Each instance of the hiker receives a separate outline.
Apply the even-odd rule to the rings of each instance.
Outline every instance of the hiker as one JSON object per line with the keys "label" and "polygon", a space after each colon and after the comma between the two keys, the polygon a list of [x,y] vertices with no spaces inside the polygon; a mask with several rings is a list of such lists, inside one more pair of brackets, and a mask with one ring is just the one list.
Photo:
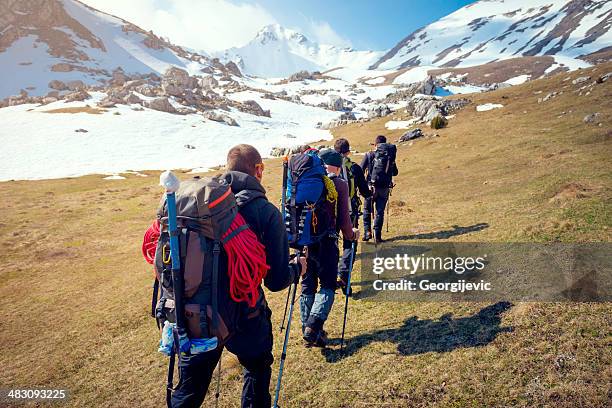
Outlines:
{"label": "hiker", "polygon": [[342,155],[331,149],[324,149],[319,152],[319,157],[325,165],[328,179],[332,182],[337,194],[332,212],[336,216],[331,218],[326,235],[318,241],[307,246],[307,260],[308,268],[302,279],[302,289],[300,299],[300,308],[304,339],[307,347],[313,346],[325,347],[327,343],[327,335],[323,327],[331,310],[334,300],[339,259],[338,240],[338,232],[342,231],[343,238],[352,241],[358,239],[359,231],[352,224],[349,211],[349,195],[347,182],[338,177],[342,166]]}
{"label": "hiker", "polygon": [[[261,184],[264,168],[261,156],[253,146],[241,144],[231,148],[227,156],[227,172],[221,176],[221,180],[230,186],[238,204],[239,212],[265,249],[266,264],[270,267],[262,281],[268,289],[274,292],[283,290],[298,279],[300,275],[306,272],[306,258],[298,257],[290,264],[289,259],[289,250],[287,236],[280,212],[266,197],[266,191]],[[271,406],[271,397],[269,389],[273,359],[272,350],[273,343],[272,334],[271,311],[266,302],[263,290],[259,285],[257,302],[253,308],[241,301],[236,333],[224,346],[231,352],[236,355],[243,369],[242,407],[257,408]],[[199,407],[203,401],[216,365],[221,357],[223,346],[211,351],[181,358],[179,363],[180,381],[172,396],[172,407]]]}
{"label": "hiker", "polygon": [[[334,150],[343,156],[342,168],[339,176],[347,182],[349,187],[350,209],[350,215],[352,224],[354,228],[358,228],[358,222],[361,211],[361,207],[362,203],[359,195],[366,199],[372,195],[362,169],[358,164],[351,161],[349,157],[350,153],[350,144],[348,140],[343,138],[338,138],[334,144]],[[343,249],[338,268],[338,285],[346,295],[347,281],[350,263],[352,248],[352,240],[343,239]],[[354,263],[355,257],[355,253],[352,258]]]}
{"label": "hiker", "polygon": [[373,228],[375,242],[379,243],[383,242],[382,235],[382,229],[384,221],[384,212],[390,194],[390,190],[393,186],[392,177],[397,176],[398,172],[396,164],[396,146],[392,144],[388,144],[386,137],[382,135],[377,135],[373,144],[373,150],[365,154],[360,167],[366,172],[367,180],[373,196],[365,199],[363,216],[364,232],[363,241],[369,241],[372,237],[372,213],[375,209],[375,216]]}

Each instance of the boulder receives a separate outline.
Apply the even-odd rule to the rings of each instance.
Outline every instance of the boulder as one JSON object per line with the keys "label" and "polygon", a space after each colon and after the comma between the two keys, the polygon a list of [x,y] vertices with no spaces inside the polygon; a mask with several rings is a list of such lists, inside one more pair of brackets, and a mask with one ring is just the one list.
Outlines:
{"label": "boulder", "polygon": [[368,109],[367,113],[369,118],[383,117],[388,115],[392,112],[390,108],[385,104],[380,104],[375,106]]}
{"label": "boulder", "polygon": [[121,68],[118,68],[113,71],[112,75],[112,79],[110,81],[111,85],[116,86],[121,86],[125,84],[129,79],[129,78],[124,72]]}
{"label": "boulder", "polygon": [[248,100],[243,102],[243,104],[246,108],[246,112],[249,113],[253,114],[257,116],[261,116],[270,117],[270,111],[268,110],[264,110],[256,101],[252,100]]}
{"label": "boulder", "polygon": [[135,93],[130,92],[130,94],[124,98],[124,102],[127,104],[136,104],[141,105],[143,102],[141,98],[134,94]]}
{"label": "boulder", "polygon": [[198,82],[198,86],[203,89],[210,89],[218,87],[218,81],[211,75],[207,76],[205,76],[199,79]]}
{"label": "boulder", "polygon": [[340,111],[344,110],[346,101],[341,97],[337,95],[329,95],[328,106],[327,104],[328,109],[336,111]]}
{"label": "boulder", "polygon": [[57,80],[53,80],[48,83],[48,87],[55,90],[60,91],[67,90],[68,88],[64,82]]}
{"label": "boulder", "polygon": [[147,84],[147,81],[144,79],[134,79],[136,80],[131,80],[123,83],[123,84],[122,88],[126,90],[131,90],[136,88]]}
{"label": "boulder", "polygon": [[197,85],[197,79],[194,77],[190,77],[187,71],[176,67],[171,67],[166,71],[161,80],[162,89],[166,95],[179,96],[187,89],[194,89]]}
{"label": "boulder", "polygon": [[158,95],[158,89],[160,88],[155,88],[155,87],[149,84],[145,84],[135,88],[134,91],[135,91],[145,96],[149,97],[153,97]]}
{"label": "boulder", "polygon": [[90,94],[83,90],[78,91],[67,94],[64,98],[66,102],[83,101],[90,98]]}
{"label": "boulder", "polygon": [[224,123],[230,126],[238,126],[238,124],[234,119],[227,115],[215,112],[216,111],[208,111],[204,113],[203,112],[203,117],[206,119],[222,123]]}
{"label": "boulder", "polygon": [[592,123],[594,122],[596,118],[600,116],[600,114],[601,113],[597,112],[585,116],[583,120],[584,123]]}
{"label": "boulder", "polygon": [[429,122],[435,118],[436,117],[440,116],[444,116],[442,111],[441,110],[437,105],[432,105],[429,110],[421,119],[425,122]]}
{"label": "boulder", "polygon": [[404,142],[418,138],[423,137],[423,133],[421,129],[419,128],[415,128],[415,129],[407,131],[400,137],[399,142]]}
{"label": "boulder", "polygon": [[70,90],[72,91],[76,91],[85,89],[85,84],[80,80],[74,80],[66,83],[66,87]]}
{"label": "boulder", "polygon": [[145,103],[145,106],[151,109],[164,112],[171,113],[176,113],[176,110],[166,97],[160,97]]}
{"label": "boulder", "polygon": [[46,105],[54,102],[58,101],[58,98],[49,96],[45,96],[47,97],[43,97],[42,102],[42,104]]}
{"label": "boulder", "polygon": [[229,62],[225,64],[225,68],[232,74],[238,77],[242,77],[242,74],[238,66],[232,61]]}
{"label": "boulder", "polygon": [[351,121],[356,120],[356,118],[353,112],[345,112],[341,114],[339,118],[341,120],[347,121]]}
{"label": "boulder", "polygon": [[576,85],[582,83],[589,81],[592,78],[589,76],[582,76],[577,78],[572,81],[572,84]]}
{"label": "boulder", "polygon": [[308,80],[313,80],[315,79],[311,73],[306,70],[302,70],[291,75],[287,78],[287,81],[290,82]]}
{"label": "boulder", "polygon": [[55,90],[53,91],[48,92],[46,96],[48,97],[52,97],[58,99],[60,98],[60,94],[59,91]]}

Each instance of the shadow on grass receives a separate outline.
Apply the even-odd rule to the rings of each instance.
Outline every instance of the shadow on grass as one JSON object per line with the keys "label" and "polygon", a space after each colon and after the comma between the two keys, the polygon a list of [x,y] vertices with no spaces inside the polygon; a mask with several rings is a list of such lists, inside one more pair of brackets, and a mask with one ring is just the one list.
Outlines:
{"label": "shadow on grass", "polygon": [[[467,317],[453,318],[451,313],[445,314],[437,320],[420,320],[415,317],[408,318],[401,327],[379,330],[359,335],[345,340],[344,350],[327,348],[321,351],[328,362],[332,363],[337,362],[356,353],[361,349],[374,342],[392,342],[397,344],[398,353],[405,356],[434,352],[449,352],[461,348],[477,347],[486,345],[494,340],[498,334],[512,331],[513,327],[500,327],[502,314],[513,306],[512,303],[503,301],[487,306],[474,315]],[[341,339],[331,339],[329,345],[339,345]]]}
{"label": "shadow on grass", "polygon": [[480,231],[489,227],[489,223],[480,223],[464,227],[456,225],[452,226],[452,229],[433,232],[429,233],[425,233],[392,237],[388,238],[387,241],[394,242],[392,241],[413,240],[420,240],[443,239],[447,239],[456,236],[470,233]]}

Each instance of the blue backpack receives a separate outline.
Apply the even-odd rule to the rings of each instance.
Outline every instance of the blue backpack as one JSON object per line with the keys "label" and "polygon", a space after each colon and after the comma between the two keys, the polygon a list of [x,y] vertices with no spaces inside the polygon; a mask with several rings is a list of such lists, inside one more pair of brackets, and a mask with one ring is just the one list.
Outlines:
{"label": "blue backpack", "polygon": [[335,202],[328,201],[327,197],[329,181],[326,186],[326,171],[322,161],[314,149],[310,149],[302,153],[294,155],[289,159],[286,195],[285,224],[288,235],[289,243],[291,247],[300,249],[305,246],[315,243],[335,232]]}

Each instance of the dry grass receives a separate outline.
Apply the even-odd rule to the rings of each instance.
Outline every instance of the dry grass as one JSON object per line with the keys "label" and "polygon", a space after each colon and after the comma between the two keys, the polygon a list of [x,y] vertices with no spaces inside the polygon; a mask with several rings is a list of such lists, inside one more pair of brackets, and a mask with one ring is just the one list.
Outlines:
{"label": "dry grass", "polygon": [[[0,291],[3,386],[67,388],[72,394],[68,407],[163,407],[166,359],[156,352],[158,337],[153,320],[148,315],[152,271],[140,256],[141,235],[152,219],[160,193],[155,171],[147,178],[126,174],[127,180],[103,180],[100,174],[73,179],[0,183],[3,198],[0,243],[5,250]],[[489,304],[461,303],[381,303],[353,300],[350,307],[347,355],[339,354],[337,342],[327,352],[303,348],[296,330],[292,332],[283,384],[282,407],[420,407],[431,406],[454,407],[602,407],[609,406],[612,376],[610,345],[610,304],[521,303],[508,308],[498,318],[482,322],[477,313]],[[459,112],[446,129],[437,130],[441,137],[420,140],[398,148],[400,176],[391,201],[392,220],[388,237],[409,242],[426,236],[468,241],[610,241],[610,82],[598,86],[590,96],[577,96],[565,75],[487,94],[473,95],[474,103],[504,103],[504,109],[477,113],[472,105]],[[403,132],[383,129],[388,118],[334,130],[336,136],[347,136],[361,152],[376,134],[385,133],[394,140]],[[240,370],[234,358],[225,358],[221,407],[238,407],[241,384]],[[280,160],[268,161],[264,184],[273,203],[279,200]],[[334,339],[340,335],[343,299],[340,295],[326,327]],[[589,188],[588,193],[557,203],[551,199],[571,183]],[[285,293],[268,294],[275,328],[280,322]],[[540,105],[534,91],[563,90],[564,94]],[[583,124],[583,116],[599,110],[603,127]],[[282,336],[275,336],[275,356],[279,356]],[[483,223],[489,226],[483,229],[456,229]],[[599,73],[610,71],[610,65],[597,68]],[[212,406],[210,395],[204,406]]]}
{"label": "dry grass", "polygon": [[93,107],[87,105],[82,107],[74,107],[60,108],[43,111],[43,113],[65,113],[74,114],[78,113],[97,114],[101,114],[107,111],[106,110]]}

